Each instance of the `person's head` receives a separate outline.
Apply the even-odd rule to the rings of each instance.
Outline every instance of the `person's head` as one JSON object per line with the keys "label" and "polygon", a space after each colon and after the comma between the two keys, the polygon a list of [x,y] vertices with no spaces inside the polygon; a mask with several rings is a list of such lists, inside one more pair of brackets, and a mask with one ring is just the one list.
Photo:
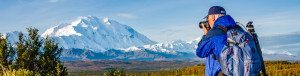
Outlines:
{"label": "person's head", "polygon": [[214,22],[220,17],[226,15],[226,12],[224,8],[220,6],[212,6],[209,10],[208,15],[206,17],[208,22],[211,28],[212,27],[213,27]]}

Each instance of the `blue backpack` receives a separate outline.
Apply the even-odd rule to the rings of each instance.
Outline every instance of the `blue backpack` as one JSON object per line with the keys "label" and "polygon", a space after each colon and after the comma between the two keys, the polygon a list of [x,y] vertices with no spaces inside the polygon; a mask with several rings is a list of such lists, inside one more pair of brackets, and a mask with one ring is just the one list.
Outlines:
{"label": "blue backpack", "polygon": [[255,42],[253,38],[250,34],[240,27],[237,27],[227,30],[221,27],[219,28],[223,30],[227,33],[227,45],[226,43],[221,51],[220,58],[217,58],[217,59],[221,65],[222,72],[226,75],[231,76],[254,76],[261,75],[258,73],[260,73],[262,62],[261,57],[259,53],[260,53],[257,49]]}

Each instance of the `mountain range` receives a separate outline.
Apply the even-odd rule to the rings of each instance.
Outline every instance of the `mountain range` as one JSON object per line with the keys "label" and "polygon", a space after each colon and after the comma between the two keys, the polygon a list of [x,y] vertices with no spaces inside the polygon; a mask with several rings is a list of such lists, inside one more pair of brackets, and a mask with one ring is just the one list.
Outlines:
{"label": "mountain range", "polygon": [[[56,42],[58,42],[60,47],[63,47],[62,59],[65,60],[187,60],[196,60],[200,59],[195,54],[195,50],[197,47],[197,45],[201,38],[196,38],[195,40],[187,41],[183,41],[179,40],[169,43],[159,43],[152,40],[135,30],[129,26],[108,18],[103,18],[101,19],[94,16],[83,16],[72,22],[68,23],[64,23],[50,28],[45,31],[41,36],[41,38],[50,37]],[[264,55],[264,59],[269,60],[299,60],[300,58],[297,54],[289,53],[291,49],[295,51],[299,50],[300,40],[299,41],[300,34],[292,34],[290,35],[280,35],[277,37],[261,37],[260,39],[263,50]],[[18,32],[10,32],[5,34],[8,35],[8,40],[12,43],[16,42],[18,38]],[[283,50],[285,51],[280,51],[280,49]]]}

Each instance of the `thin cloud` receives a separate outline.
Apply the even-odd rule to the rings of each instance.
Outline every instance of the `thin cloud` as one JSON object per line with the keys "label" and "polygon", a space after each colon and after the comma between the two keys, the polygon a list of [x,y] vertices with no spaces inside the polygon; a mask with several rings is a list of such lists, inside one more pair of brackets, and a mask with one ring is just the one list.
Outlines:
{"label": "thin cloud", "polygon": [[130,19],[134,19],[138,17],[132,14],[126,13],[118,13],[117,16],[124,18]]}
{"label": "thin cloud", "polygon": [[58,0],[50,0],[48,1],[54,3],[60,1]]}
{"label": "thin cloud", "polygon": [[296,13],[300,13],[300,11],[296,11],[292,10],[293,11],[287,11],[279,12],[262,16],[254,18],[254,21],[256,21],[256,25],[261,25],[258,27],[256,27],[258,32],[256,33],[263,34],[261,35],[266,36],[278,34],[286,34],[291,32],[295,32],[299,31],[300,26],[297,24],[300,24],[300,19],[296,17],[300,16]]}

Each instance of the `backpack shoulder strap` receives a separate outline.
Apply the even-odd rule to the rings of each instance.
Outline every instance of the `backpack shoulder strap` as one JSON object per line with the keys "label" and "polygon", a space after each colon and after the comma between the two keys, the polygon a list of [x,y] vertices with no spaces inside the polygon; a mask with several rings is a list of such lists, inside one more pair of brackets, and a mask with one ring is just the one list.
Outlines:
{"label": "backpack shoulder strap", "polygon": [[203,39],[204,40],[208,39],[212,37],[224,34],[226,34],[227,31],[225,31],[219,28],[214,28],[210,30],[209,30],[206,35]]}
{"label": "backpack shoulder strap", "polygon": [[223,30],[223,32],[227,32],[228,30],[226,27],[222,26],[217,26],[216,28]]}

